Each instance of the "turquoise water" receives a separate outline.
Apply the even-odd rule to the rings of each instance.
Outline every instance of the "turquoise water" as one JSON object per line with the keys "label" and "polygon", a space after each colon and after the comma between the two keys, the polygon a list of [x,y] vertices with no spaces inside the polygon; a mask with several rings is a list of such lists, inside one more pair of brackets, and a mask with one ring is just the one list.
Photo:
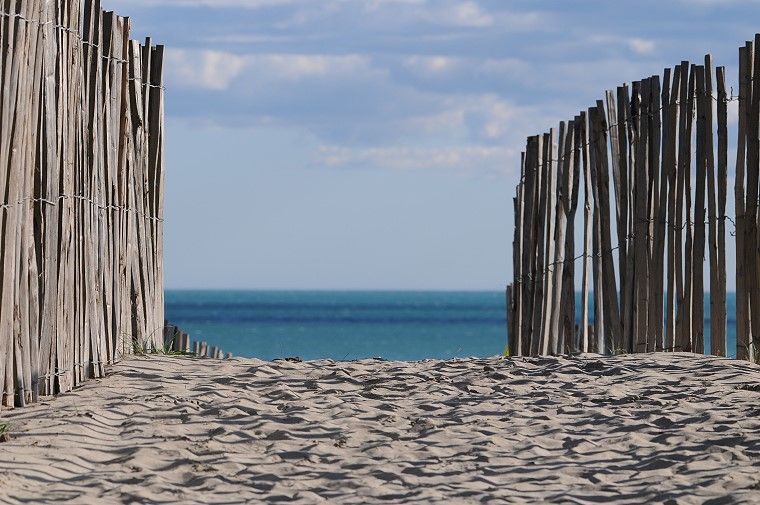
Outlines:
{"label": "turquoise water", "polygon": [[428,358],[444,359],[463,356],[493,356],[503,352],[506,340],[505,301],[503,293],[423,292],[283,292],[261,291],[168,291],[166,297],[166,312],[168,320],[184,329],[193,339],[204,340],[238,356],[272,359],[297,356],[306,359],[330,358],[339,360],[375,357],[398,360],[412,360]]}
{"label": "turquoise water", "polygon": [[[736,293],[727,293],[726,299],[727,307],[727,354],[731,357],[736,357]],[[709,294],[706,294],[705,299],[704,312],[706,321],[705,324],[705,349],[709,354],[710,346],[710,299]]]}
{"label": "turquoise water", "polygon": [[[344,360],[378,357],[395,360],[442,359],[475,356],[483,357],[502,354],[506,343],[505,294],[497,292],[383,292],[237,291],[166,291],[166,315],[168,320],[184,329],[195,340],[204,340],[238,356],[272,359],[297,356],[306,359],[330,358]],[[729,351],[735,350],[734,295],[729,293]],[[705,315],[709,318],[709,297],[705,297]],[[707,329],[709,350],[709,320]]]}

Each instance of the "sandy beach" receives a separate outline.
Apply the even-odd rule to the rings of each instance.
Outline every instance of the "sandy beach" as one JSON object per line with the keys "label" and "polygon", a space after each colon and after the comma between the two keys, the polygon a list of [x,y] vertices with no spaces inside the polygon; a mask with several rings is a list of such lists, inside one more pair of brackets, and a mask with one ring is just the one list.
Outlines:
{"label": "sandy beach", "polygon": [[724,359],[679,354],[573,358],[477,359],[405,363],[370,360],[355,362],[315,362],[242,360],[217,361],[166,357],[136,359],[114,366],[108,378],[90,382],[74,392],[2,416],[12,424],[12,440],[0,445],[0,501],[8,503],[200,503],[313,502],[348,503],[397,502],[421,503],[546,502],[593,503],[598,501],[700,503],[714,497],[720,503],[760,502],[760,367]]}

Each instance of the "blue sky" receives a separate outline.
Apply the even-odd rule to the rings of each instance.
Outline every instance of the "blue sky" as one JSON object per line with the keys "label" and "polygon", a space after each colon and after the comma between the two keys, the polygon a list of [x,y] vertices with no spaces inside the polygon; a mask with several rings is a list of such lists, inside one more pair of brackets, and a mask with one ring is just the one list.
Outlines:
{"label": "blue sky", "polygon": [[735,87],[739,44],[756,31],[760,2],[719,0],[617,2],[581,0],[526,1],[374,0],[103,0],[103,7],[132,17],[134,37],[150,36],[167,46],[167,134],[166,283],[169,288],[385,289],[502,289],[511,272],[512,199],[519,172],[519,154],[526,136],[546,130],[602,97],[605,89],[653,74],[686,58],[698,62],[707,51],[728,68],[729,83]]}

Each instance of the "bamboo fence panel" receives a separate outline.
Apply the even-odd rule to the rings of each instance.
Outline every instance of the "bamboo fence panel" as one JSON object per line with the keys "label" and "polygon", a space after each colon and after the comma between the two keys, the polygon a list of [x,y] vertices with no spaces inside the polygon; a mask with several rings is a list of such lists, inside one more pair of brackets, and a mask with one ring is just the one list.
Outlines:
{"label": "bamboo fence panel", "polygon": [[130,19],[102,10],[98,0],[19,0],[3,3],[0,30],[4,43],[0,60],[2,87],[0,100],[0,189],[3,193],[0,248],[3,275],[0,287],[0,405],[11,408],[37,401],[39,397],[70,390],[88,379],[104,375],[106,366],[139,349],[153,349],[162,346],[163,314],[163,106],[163,47],[129,41]]}
{"label": "bamboo fence panel", "polygon": [[[760,189],[760,34],[739,49],[739,96],[727,93],[725,67],[715,67],[709,54],[700,65],[684,61],[662,73],[604,92],[604,98],[547,133],[529,138],[521,160],[521,178],[515,196],[514,281],[508,288],[509,325],[510,353],[516,355],[557,354],[567,352],[597,352],[601,353],[666,351],[709,352],[721,356],[735,353],[739,359],[757,361],[760,336],[760,273],[758,269],[758,200]],[[727,348],[727,221],[735,225],[737,277],[737,349]],[[737,144],[734,217],[727,215],[729,101],[738,101]],[[575,243],[576,210],[581,183],[584,189],[583,242],[579,255]],[[705,283],[702,266],[709,261],[710,306],[709,311],[710,349],[706,349],[707,328],[704,310]],[[576,269],[580,274],[580,312],[576,322],[575,307]],[[610,173],[614,192],[610,195]],[[590,304],[593,295],[593,322]]]}

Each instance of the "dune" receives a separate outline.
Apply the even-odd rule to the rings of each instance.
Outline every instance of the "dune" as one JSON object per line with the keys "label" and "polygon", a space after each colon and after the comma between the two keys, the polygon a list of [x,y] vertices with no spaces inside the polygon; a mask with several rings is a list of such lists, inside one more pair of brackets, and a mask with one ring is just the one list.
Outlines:
{"label": "dune", "polygon": [[718,498],[715,503],[760,502],[760,367],[742,362],[688,354],[647,354],[616,357],[599,356],[402,362],[367,360],[352,362],[316,361],[203,360],[167,357],[135,358],[113,367],[107,377],[25,409],[2,413],[11,426],[11,439],[0,445],[0,501],[7,503],[216,503],[297,502],[361,503],[384,502],[426,503],[541,502],[596,503],[601,501],[695,503]]}

